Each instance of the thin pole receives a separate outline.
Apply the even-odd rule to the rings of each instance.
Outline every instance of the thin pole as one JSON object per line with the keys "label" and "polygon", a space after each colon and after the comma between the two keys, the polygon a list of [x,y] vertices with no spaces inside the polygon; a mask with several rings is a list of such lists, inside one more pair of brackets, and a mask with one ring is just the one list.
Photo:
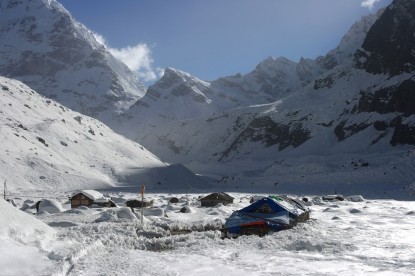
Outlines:
{"label": "thin pole", "polygon": [[146,185],[142,184],[141,189],[141,197],[142,201],[141,206],[141,221],[142,229],[144,230],[143,218],[144,214],[143,216],[144,204],[144,198],[145,186]]}
{"label": "thin pole", "polygon": [[8,201],[7,200],[7,184],[5,179],[4,184],[4,200]]}

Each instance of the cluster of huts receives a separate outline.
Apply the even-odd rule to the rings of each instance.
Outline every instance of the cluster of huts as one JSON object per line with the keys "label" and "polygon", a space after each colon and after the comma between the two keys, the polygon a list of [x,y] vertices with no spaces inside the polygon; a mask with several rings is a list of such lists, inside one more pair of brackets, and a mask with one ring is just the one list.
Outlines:
{"label": "cluster of huts", "polygon": [[[294,199],[287,196],[275,195],[266,197],[262,196],[254,196],[251,198],[250,205],[232,213],[232,215],[228,218],[222,230],[225,236],[232,236],[256,234],[261,236],[266,234],[270,231],[278,231],[290,228],[298,222],[304,221],[309,219],[310,211],[306,206],[316,202],[316,199],[306,198]],[[94,190],[81,190],[70,197],[71,208],[77,208],[81,206],[89,207],[94,206],[110,208],[118,205],[109,197],[105,196],[99,192]],[[226,193],[221,192],[210,194],[199,199],[201,207],[210,207],[233,204],[234,198]],[[152,207],[154,202],[148,199],[134,198],[123,202],[127,207],[134,208]],[[343,196],[336,194],[323,197],[319,200],[326,201],[339,201],[346,200]],[[346,199],[352,201],[363,201],[364,199],[360,196],[355,196]],[[169,203],[178,203],[180,199],[173,197],[169,199]],[[180,212],[187,213],[192,210],[185,209],[190,207],[186,206]],[[38,208],[40,202],[35,206]],[[55,208],[52,204],[48,204]]]}
{"label": "cluster of huts", "polygon": [[[80,206],[84,206],[88,207],[93,205],[97,205],[97,206],[110,208],[111,207],[117,207],[116,203],[109,197],[105,197],[104,195],[97,191],[93,190],[81,190],[73,195],[70,199],[71,204],[71,208],[77,208]],[[145,200],[137,199],[131,199],[124,202],[128,207],[133,208],[149,207],[153,206],[153,200],[143,199]]]}
{"label": "cluster of huts", "polygon": [[[70,199],[71,204],[71,208],[77,208],[80,206],[88,206],[96,205],[102,207],[117,207],[116,203],[110,198],[105,196],[99,192],[94,190],[81,190],[73,195]],[[226,193],[214,193],[199,199],[202,207],[211,207],[215,206],[219,204],[227,205],[233,203],[234,198]],[[152,207],[155,201],[147,199],[142,200],[138,198],[134,199],[130,199],[125,202],[126,206],[133,208]],[[169,200],[169,203],[176,203],[180,200],[174,197]]]}

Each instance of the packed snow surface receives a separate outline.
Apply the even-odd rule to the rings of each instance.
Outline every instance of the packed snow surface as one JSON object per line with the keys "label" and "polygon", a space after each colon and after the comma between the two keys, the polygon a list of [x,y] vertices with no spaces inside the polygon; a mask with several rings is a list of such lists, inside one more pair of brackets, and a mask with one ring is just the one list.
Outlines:
{"label": "packed snow surface", "polygon": [[[6,240],[6,245],[13,242],[13,246],[8,249],[7,255],[20,255],[22,244],[33,258],[30,264],[36,264],[36,272],[48,271],[45,275],[208,275],[214,274],[222,275],[325,275],[413,275],[415,271],[415,234],[415,201],[367,200],[357,195],[350,197],[361,201],[343,201],[323,202],[320,197],[306,196],[314,199],[311,207],[311,220],[299,224],[292,229],[270,234],[264,237],[252,236],[241,236],[235,239],[221,239],[220,229],[225,220],[234,211],[249,205],[252,194],[240,193],[230,193],[235,198],[234,203],[226,206],[200,207],[199,197],[207,194],[168,194],[158,193],[146,195],[154,200],[155,208],[164,210],[166,216],[156,216],[149,212],[144,216],[142,226],[140,208],[132,211],[121,203],[133,195],[113,191],[106,194],[118,202],[121,208],[94,208],[82,207],[57,214],[28,215],[9,204],[1,200],[1,206],[8,216],[18,214],[31,219],[17,221],[9,232],[1,231],[0,239]],[[32,243],[28,246],[24,241],[10,241],[11,232],[32,227],[41,224],[51,238],[56,233],[54,248],[42,249],[42,244]],[[8,275],[29,275],[20,264],[8,258],[1,260],[3,267],[7,267]],[[21,206],[26,199],[15,197],[16,206]],[[168,203],[173,196],[179,198],[179,203]],[[179,212],[185,206],[192,211],[187,213]],[[62,202],[65,208],[70,208],[68,202]]]}

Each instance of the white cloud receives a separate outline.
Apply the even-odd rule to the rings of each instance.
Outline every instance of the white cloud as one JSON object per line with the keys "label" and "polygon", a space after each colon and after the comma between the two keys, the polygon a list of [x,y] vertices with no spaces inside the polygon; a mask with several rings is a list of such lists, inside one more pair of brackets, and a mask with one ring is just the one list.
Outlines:
{"label": "white cloud", "polygon": [[94,36],[98,43],[99,43],[105,46],[106,47],[107,47],[105,38],[101,35],[97,33],[93,32],[92,33],[93,37]]}
{"label": "white cloud", "polygon": [[129,69],[137,73],[137,75],[145,81],[149,81],[156,80],[157,76],[156,72],[152,68],[153,60],[151,56],[151,50],[147,44],[139,44],[135,46],[130,46],[123,48],[119,49],[109,48],[109,51],[118,59],[125,63]]}
{"label": "white cloud", "polygon": [[165,69],[163,68],[158,67],[157,69],[156,67],[156,71],[157,73],[159,78],[163,77],[164,73],[165,73]]}
{"label": "white cloud", "polygon": [[107,43],[105,38],[101,35],[94,32],[93,34],[95,38],[100,44],[104,45],[113,56],[123,62],[131,71],[135,72],[140,79],[141,80],[146,82],[153,81],[161,77],[164,73],[164,69],[156,68],[155,71],[152,67],[153,60],[151,56],[151,48],[147,44],[143,43],[138,44],[135,46],[128,46],[124,48],[118,49],[110,47]]}
{"label": "white cloud", "polygon": [[379,2],[381,0],[364,0],[361,4],[362,7],[366,7],[370,9],[370,10],[373,9],[375,3]]}

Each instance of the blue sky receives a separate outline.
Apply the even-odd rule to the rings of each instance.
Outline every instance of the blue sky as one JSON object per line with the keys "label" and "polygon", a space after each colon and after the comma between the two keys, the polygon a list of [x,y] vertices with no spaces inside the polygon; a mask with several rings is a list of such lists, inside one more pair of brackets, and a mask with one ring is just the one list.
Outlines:
{"label": "blue sky", "polygon": [[300,57],[314,58],[336,47],[342,37],[352,24],[362,17],[389,4],[393,0],[205,0],[58,0],[75,18],[97,34],[116,55],[125,60],[128,66],[136,72],[148,85],[158,77],[163,68],[172,67],[185,71],[204,80],[211,80],[224,76],[240,73],[244,74],[253,70],[258,63],[269,56],[284,56],[296,62]]}

